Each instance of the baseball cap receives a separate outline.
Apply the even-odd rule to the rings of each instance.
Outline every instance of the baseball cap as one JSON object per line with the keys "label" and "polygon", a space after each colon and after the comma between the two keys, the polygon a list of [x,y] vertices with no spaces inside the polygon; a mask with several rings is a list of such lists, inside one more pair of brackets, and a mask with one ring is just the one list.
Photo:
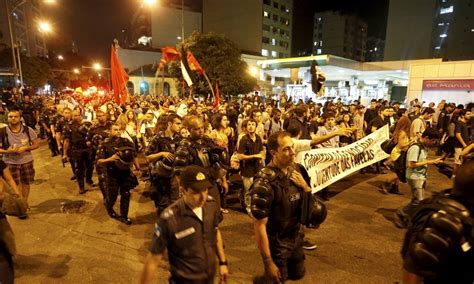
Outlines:
{"label": "baseball cap", "polygon": [[199,166],[194,165],[188,166],[183,169],[179,177],[181,186],[186,188],[190,188],[197,192],[201,192],[209,188],[213,187],[205,173],[205,169]]}

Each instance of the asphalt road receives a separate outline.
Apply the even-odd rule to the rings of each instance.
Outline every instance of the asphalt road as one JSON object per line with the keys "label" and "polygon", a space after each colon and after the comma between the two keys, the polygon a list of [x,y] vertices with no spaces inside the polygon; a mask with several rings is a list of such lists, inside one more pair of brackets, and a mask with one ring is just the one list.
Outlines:
{"label": "asphalt road", "polygon": [[[103,206],[98,188],[94,188],[84,195],[79,195],[77,185],[69,179],[72,175],[69,165],[63,168],[58,157],[51,158],[45,142],[35,153],[36,182],[32,185],[30,218],[26,220],[8,218],[15,232],[18,251],[16,283],[137,283],[152,235],[155,216],[153,203],[145,196],[145,182],[133,191],[130,212],[133,225],[128,226],[109,218]],[[317,230],[306,230],[307,237],[318,244],[318,249],[306,253],[306,276],[300,283],[393,283],[402,281],[400,252],[404,231],[396,228],[391,221],[394,210],[409,201],[410,196],[406,184],[401,187],[403,195],[383,195],[377,189],[385,175],[356,174],[335,184],[330,187],[332,197],[327,204],[330,213],[325,223]],[[251,283],[252,277],[263,272],[262,264],[254,238],[250,219],[238,210],[238,203],[233,203],[221,226],[230,270],[230,283]],[[437,191],[449,187],[449,180],[437,173],[436,169],[429,169],[428,192]],[[167,283],[167,264],[163,263],[160,270],[158,283]]]}

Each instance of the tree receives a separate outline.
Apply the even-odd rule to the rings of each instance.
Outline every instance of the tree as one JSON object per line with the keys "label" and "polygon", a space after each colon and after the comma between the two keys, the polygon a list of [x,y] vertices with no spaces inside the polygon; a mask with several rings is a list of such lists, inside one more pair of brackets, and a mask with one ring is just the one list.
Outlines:
{"label": "tree", "polygon": [[36,89],[45,85],[52,76],[51,72],[51,68],[49,64],[41,58],[37,57],[30,57],[21,55],[21,59],[23,78],[24,83],[29,86]]}
{"label": "tree", "polygon": [[[219,81],[219,88],[222,95],[236,95],[251,92],[257,84],[256,78],[250,75],[248,71],[248,66],[245,62],[241,60],[241,53],[235,43],[225,36],[212,33],[202,33],[195,32],[185,40],[184,45],[186,51],[191,51],[205,71],[214,87],[215,88],[216,81]],[[204,77],[192,71],[190,75],[193,81],[193,92],[199,94],[206,96],[211,93],[209,86]],[[178,79],[178,85],[183,80],[179,62],[172,62],[169,66],[169,73]],[[181,51],[181,44],[179,44],[176,50]]]}
{"label": "tree", "polygon": [[[44,86],[48,81],[51,77],[51,68],[49,64],[41,58],[37,57],[29,57],[25,55],[21,55],[21,64],[23,76],[24,84],[36,88]],[[13,66],[12,61],[11,49],[5,49],[0,52],[0,66],[10,67]]]}

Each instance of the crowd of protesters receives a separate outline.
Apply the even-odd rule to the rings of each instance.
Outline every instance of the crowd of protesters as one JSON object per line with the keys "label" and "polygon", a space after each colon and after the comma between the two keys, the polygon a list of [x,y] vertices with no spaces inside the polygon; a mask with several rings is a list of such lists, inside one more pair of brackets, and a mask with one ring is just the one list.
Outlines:
{"label": "crowd of protesters", "polygon": [[[211,181],[217,191],[208,193],[217,200],[222,214],[228,213],[226,206],[226,196],[232,188],[239,187],[242,206],[250,213],[250,191],[255,175],[272,159],[266,144],[271,135],[284,130],[289,132],[294,142],[296,152],[319,148],[334,148],[346,146],[388,124],[393,142],[389,159],[366,168],[361,171],[381,174],[391,170],[380,192],[399,194],[400,177],[393,168],[401,153],[406,152],[406,181],[411,189],[412,198],[408,205],[397,210],[398,226],[406,226],[405,215],[423,199],[428,165],[439,163],[454,158],[454,172],[472,148],[471,139],[471,105],[463,106],[443,101],[436,106],[432,103],[426,105],[416,99],[403,108],[400,103],[373,99],[366,107],[357,100],[345,105],[340,99],[323,103],[307,102],[294,102],[283,93],[279,101],[267,100],[259,96],[250,95],[234,101],[225,101],[216,107],[212,102],[204,102],[191,98],[140,96],[131,96],[127,104],[119,106],[110,97],[76,94],[59,94],[41,96],[25,94],[21,95],[16,91],[4,91],[0,108],[0,121],[7,124],[7,138],[18,140],[16,145],[3,146],[4,178],[14,189],[28,204],[29,185],[34,179],[34,166],[31,152],[38,147],[38,139],[47,139],[52,157],[61,155],[57,165],[70,161],[72,167],[71,180],[77,180],[80,194],[86,193],[85,181],[91,188],[96,186],[92,174],[95,168],[107,211],[111,217],[116,218],[128,225],[134,222],[127,217],[128,203],[121,204],[121,216],[117,215],[113,209],[117,193],[111,199],[109,190],[111,170],[109,166],[99,167],[121,159],[113,154],[103,155],[107,151],[100,147],[112,137],[119,137],[130,142],[135,157],[143,157],[145,168],[134,160],[128,164],[130,175],[149,180],[152,196],[159,214],[180,196],[175,172],[183,165],[176,162],[187,157],[195,157],[186,164],[196,164],[211,171]],[[86,158],[74,156],[71,151],[72,144],[82,142],[85,149],[93,148]],[[439,139],[438,159],[428,159],[427,147],[435,145]],[[130,189],[119,188],[121,199],[130,200]],[[331,197],[327,188],[317,194],[326,201]],[[74,143],[75,131],[81,135]],[[74,121],[78,122],[78,129],[72,127]],[[130,188],[139,184],[132,181]],[[316,247],[309,243],[306,248]]]}

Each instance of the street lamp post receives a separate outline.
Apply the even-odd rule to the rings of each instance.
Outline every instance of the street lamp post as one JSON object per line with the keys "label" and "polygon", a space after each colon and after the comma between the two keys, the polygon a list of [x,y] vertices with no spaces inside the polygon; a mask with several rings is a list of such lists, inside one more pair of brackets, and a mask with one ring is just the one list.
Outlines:
{"label": "street lamp post", "polygon": [[[20,52],[18,49],[18,55],[16,54],[15,49],[15,41],[12,24],[11,17],[17,8],[26,3],[29,0],[23,0],[19,2],[10,10],[8,0],[4,0],[6,9],[7,19],[8,24],[9,28],[9,33],[11,45],[12,55],[13,64],[15,77],[14,79],[15,81],[15,85],[17,85],[17,81],[18,71],[20,72],[20,81],[22,86],[23,84],[23,78],[21,72],[21,62],[17,63],[17,55],[18,57],[19,62],[20,60]],[[54,3],[56,1],[54,0],[44,0],[45,3],[50,4]],[[46,25],[50,28],[50,24]]]}

